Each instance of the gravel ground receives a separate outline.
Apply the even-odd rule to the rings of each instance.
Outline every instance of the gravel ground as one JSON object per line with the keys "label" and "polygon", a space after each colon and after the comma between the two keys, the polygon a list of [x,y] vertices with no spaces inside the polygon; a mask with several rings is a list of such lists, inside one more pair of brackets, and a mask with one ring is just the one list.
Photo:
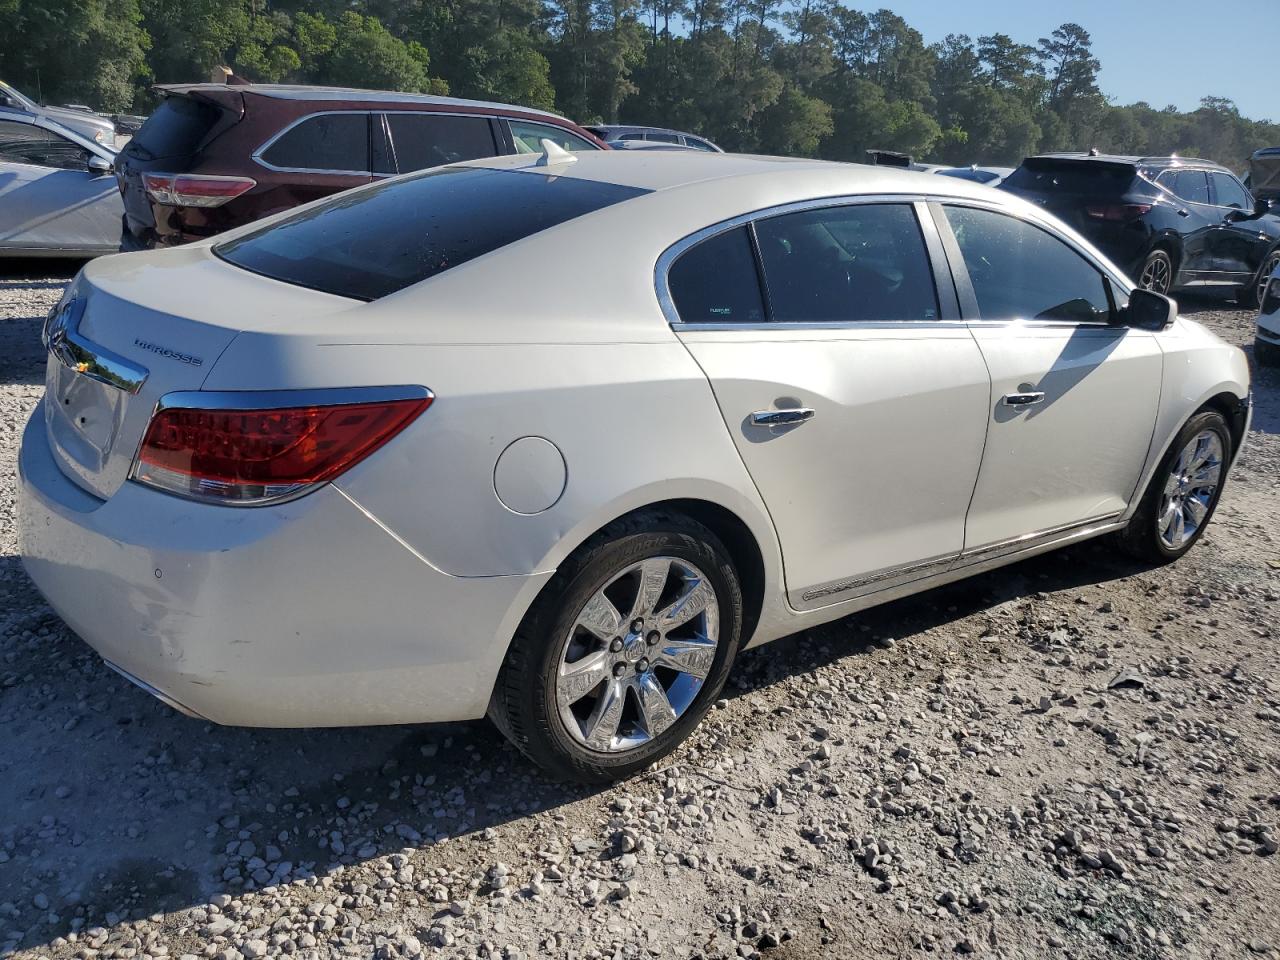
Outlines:
{"label": "gravel ground", "polygon": [[[0,279],[0,957],[44,957],[496,957],[848,957],[967,953],[1011,957],[1280,957],[1280,676],[1274,655],[1280,619],[1280,375],[1259,375],[1254,434],[1203,543],[1174,567],[1150,570],[1120,557],[1104,543],[1078,546],[850,618],[743,655],[726,698],[666,768],[602,791],[546,784],[488,725],[269,732],[222,728],[179,716],[120,679],[59,622],[25,578],[15,555],[14,463],[21,426],[43,390],[39,323],[73,269],[19,263]],[[1252,340],[1251,315],[1222,303],[1188,301],[1185,310],[1242,346]]]}

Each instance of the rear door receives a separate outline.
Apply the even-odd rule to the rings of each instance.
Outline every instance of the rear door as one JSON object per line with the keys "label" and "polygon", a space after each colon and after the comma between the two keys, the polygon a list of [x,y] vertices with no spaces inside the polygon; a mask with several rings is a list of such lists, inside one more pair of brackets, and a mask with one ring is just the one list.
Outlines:
{"label": "rear door", "polygon": [[255,151],[253,157],[257,164],[281,176],[273,178],[270,193],[264,196],[259,215],[264,215],[298,205],[373,181],[372,126],[379,116],[366,111],[323,111],[306,115],[284,127]]}
{"label": "rear door", "polygon": [[1186,283],[1198,280],[1211,279],[1215,268],[1212,255],[1210,237],[1222,220],[1210,202],[1208,179],[1204,170],[1170,170],[1160,174],[1156,182],[1175,196],[1177,200],[1176,216],[1182,221],[1180,229],[1182,251],[1175,283]]}
{"label": "rear door", "polygon": [[673,327],[709,378],[729,432],[772,517],[782,546],[788,596],[795,608],[806,609],[855,598],[940,572],[956,559],[963,546],[965,512],[976,480],[986,426],[990,384],[980,351],[958,316],[949,279],[934,272],[942,257],[931,222],[919,220],[924,205],[896,199],[784,209],[683,242],[663,257]]}
{"label": "rear door", "polygon": [[955,266],[961,303],[991,375],[989,421],[984,454],[966,525],[965,552],[982,558],[1018,549],[1036,537],[1050,537],[1114,520],[1124,511],[1135,492],[1152,438],[1161,392],[1163,355],[1153,333],[1110,325],[1115,296],[1110,281],[1085,254],[1042,226],[987,207],[949,202],[933,207]]}
{"label": "rear door", "polygon": [[100,155],[67,136],[34,123],[0,119],[0,248],[12,251],[65,251],[69,253],[111,253],[117,248],[121,204],[115,179],[109,173],[88,169],[89,159]]}

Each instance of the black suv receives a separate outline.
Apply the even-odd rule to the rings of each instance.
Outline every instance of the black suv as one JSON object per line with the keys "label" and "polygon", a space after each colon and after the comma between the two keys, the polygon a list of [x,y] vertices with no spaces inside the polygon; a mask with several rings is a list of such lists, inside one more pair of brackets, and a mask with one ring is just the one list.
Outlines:
{"label": "black suv", "polygon": [[1241,305],[1256,306],[1269,275],[1280,265],[1280,219],[1270,214],[1266,202],[1257,202],[1231,171],[1210,162],[1187,158],[1106,156],[1091,154],[1053,154],[1028,158],[999,186],[1046,208],[1084,236],[1146,288],[1163,294],[1179,288],[1232,287]]}

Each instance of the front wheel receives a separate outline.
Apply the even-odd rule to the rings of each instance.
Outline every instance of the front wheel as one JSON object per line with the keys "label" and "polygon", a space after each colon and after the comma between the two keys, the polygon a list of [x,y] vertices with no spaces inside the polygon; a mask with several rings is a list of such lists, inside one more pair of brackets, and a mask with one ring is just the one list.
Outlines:
{"label": "front wheel", "polygon": [[1203,534],[1219,502],[1232,449],[1232,439],[1227,423],[1220,413],[1208,409],[1193,416],[1178,433],[1153,477],[1136,512],[1121,535],[1121,543],[1130,554],[1157,563],[1171,562],[1186,553]]}
{"label": "front wheel", "polygon": [[531,607],[510,647],[491,700],[490,717],[523,753],[555,778],[599,783],[631,776],[673,750],[692,731],[722,690],[738,646],[742,619],[742,595],[737,573],[724,547],[709,529],[683,516],[644,513],[616,522],[570,557]]}
{"label": "front wheel", "polygon": [[1262,302],[1265,296],[1267,286],[1273,273],[1280,267],[1280,250],[1274,250],[1264,260],[1257,274],[1251,283],[1242,289],[1238,295],[1237,302],[1242,308],[1251,308],[1258,307]]}

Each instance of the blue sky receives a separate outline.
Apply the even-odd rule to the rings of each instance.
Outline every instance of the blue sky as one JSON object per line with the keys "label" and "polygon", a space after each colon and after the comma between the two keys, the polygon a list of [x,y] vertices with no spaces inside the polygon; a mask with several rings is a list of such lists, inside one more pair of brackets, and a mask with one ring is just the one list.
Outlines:
{"label": "blue sky", "polygon": [[1099,83],[1104,94],[1122,105],[1143,99],[1158,109],[1171,103],[1183,110],[1196,108],[1202,95],[1229,97],[1247,117],[1280,121],[1280,84],[1273,64],[1276,50],[1274,31],[1280,27],[1280,0],[1070,0],[1055,4],[1025,0],[843,0],[848,5],[867,12],[884,6],[896,12],[933,44],[951,33],[965,33],[974,38],[999,31],[1031,46],[1063,22],[1077,22],[1091,33],[1095,55],[1102,63]]}

